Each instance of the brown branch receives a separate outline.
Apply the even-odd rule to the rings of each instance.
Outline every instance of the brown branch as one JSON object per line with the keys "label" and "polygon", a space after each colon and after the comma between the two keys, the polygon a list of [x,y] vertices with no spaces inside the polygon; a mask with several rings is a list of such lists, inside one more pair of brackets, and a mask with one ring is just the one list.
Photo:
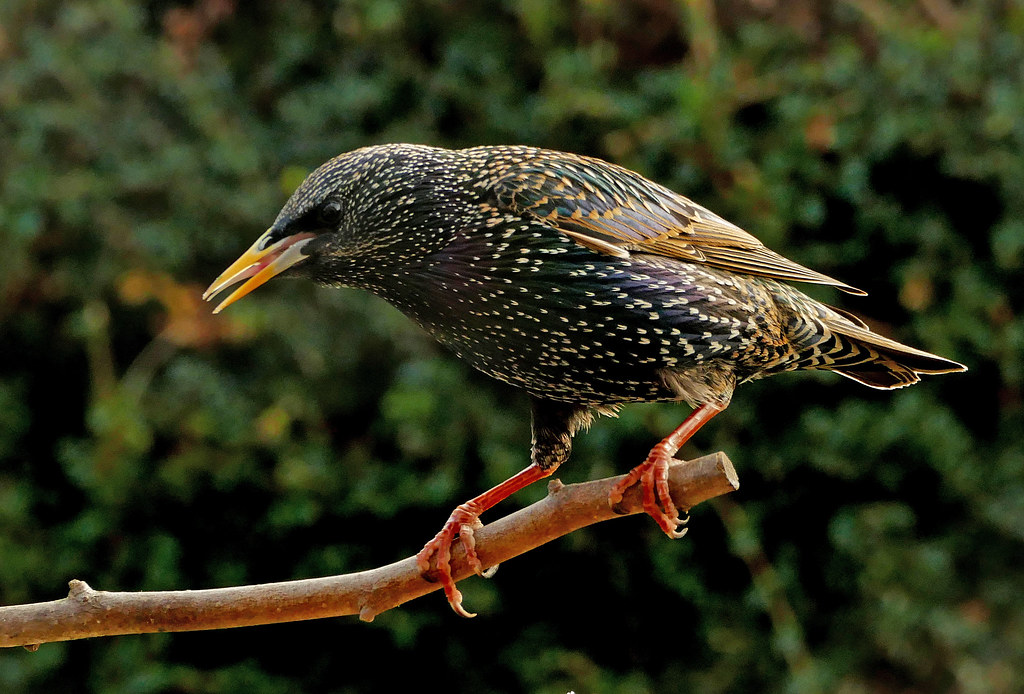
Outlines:
{"label": "brown branch", "polygon": [[[413,557],[383,567],[347,575],[255,585],[190,591],[128,592],[95,591],[82,581],[72,579],[68,597],[50,602],[0,607],[0,647],[33,646],[43,643],[103,636],[174,631],[208,630],[358,614],[360,618],[369,622],[377,614],[439,588],[421,577]],[[477,550],[485,568],[493,566],[587,525],[620,516],[609,508],[608,493],[619,477],[566,486],[555,480],[550,483],[548,495],[537,503],[476,530]],[[670,476],[671,495],[679,507],[688,509],[703,501],[738,489],[735,469],[723,452],[672,465]],[[619,508],[622,516],[641,512],[639,489],[635,485],[625,496]],[[453,548],[452,568],[456,581],[471,575],[460,544]]]}

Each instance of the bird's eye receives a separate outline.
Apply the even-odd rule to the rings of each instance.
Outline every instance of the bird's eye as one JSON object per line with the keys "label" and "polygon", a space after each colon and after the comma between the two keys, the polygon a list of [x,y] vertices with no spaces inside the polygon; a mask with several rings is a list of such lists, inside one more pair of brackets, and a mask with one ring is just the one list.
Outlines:
{"label": "bird's eye", "polygon": [[319,211],[319,220],[324,226],[333,227],[340,221],[342,210],[340,203],[332,201],[323,205]]}

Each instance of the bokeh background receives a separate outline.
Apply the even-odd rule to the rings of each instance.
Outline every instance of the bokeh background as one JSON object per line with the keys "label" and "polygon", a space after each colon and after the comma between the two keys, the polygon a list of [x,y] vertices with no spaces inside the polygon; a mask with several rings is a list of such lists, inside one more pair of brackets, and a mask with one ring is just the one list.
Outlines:
{"label": "bokeh background", "polygon": [[[789,374],[745,386],[688,451],[726,450],[740,470],[741,491],[695,511],[687,538],[669,542],[646,517],[589,528],[504,565],[495,578],[461,584],[477,620],[459,620],[436,594],[362,623],[353,618],[219,632],[121,637],[0,652],[0,690],[7,692],[387,692],[432,689],[486,692],[695,692],[988,693],[1024,691],[1024,319],[1024,6],[1020,1],[584,0],[262,2],[5,0],[0,15],[0,604],[58,599],[70,577],[116,591],[198,588],[351,572],[415,553],[460,502],[524,467],[529,455],[526,399],[460,365],[396,311],[369,295],[277,280],[217,317],[200,300],[201,289],[261,233],[305,173],[335,154],[374,142],[409,141],[449,146],[522,142],[603,157],[641,172],[707,205],[790,257],[870,291],[864,299],[811,288],[893,337],[969,364],[968,374],[936,377],[905,391],[875,392],[830,374]],[[634,406],[578,439],[574,460],[559,472],[567,483],[624,472],[687,413],[683,406]],[[541,497],[539,484],[496,509],[497,516]]]}

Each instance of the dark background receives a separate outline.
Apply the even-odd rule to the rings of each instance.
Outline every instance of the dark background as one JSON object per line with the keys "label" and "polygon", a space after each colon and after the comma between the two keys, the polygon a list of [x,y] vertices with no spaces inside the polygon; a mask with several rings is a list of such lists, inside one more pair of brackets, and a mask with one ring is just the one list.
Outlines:
{"label": "dark background", "polygon": [[[394,310],[369,295],[278,280],[217,317],[198,299],[203,288],[263,230],[307,171],[340,152],[375,142],[410,141],[449,146],[526,143],[604,157],[674,188],[748,229],[777,251],[871,292],[865,299],[816,289],[813,293],[861,315],[886,335],[969,364],[968,374],[936,377],[904,391],[876,392],[830,374],[788,374],[740,388],[730,409],[700,433],[684,454],[725,449],[740,469],[741,491],[695,511],[687,538],[669,542],[646,517],[592,527],[506,564],[493,580],[462,583],[474,621],[459,620],[436,594],[362,623],[353,618],[209,633],[132,636],[0,651],[0,688],[5,692],[382,692],[430,690],[496,692],[1018,692],[1024,690],[1024,470],[1022,267],[1024,260],[1024,11],[1020,2],[911,2],[584,0],[269,2],[69,2],[6,0],[0,20],[0,603],[58,599],[70,577],[113,591],[199,588],[350,572],[408,557],[436,532],[454,505],[512,474],[528,461],[527,401],[456,362]],[[579,438],[574,458],[559,474],[567,483],[625,472],[687,414],[683,406],[634,406]],[[495,509],[492,518],[540,497],[543,483]]]}

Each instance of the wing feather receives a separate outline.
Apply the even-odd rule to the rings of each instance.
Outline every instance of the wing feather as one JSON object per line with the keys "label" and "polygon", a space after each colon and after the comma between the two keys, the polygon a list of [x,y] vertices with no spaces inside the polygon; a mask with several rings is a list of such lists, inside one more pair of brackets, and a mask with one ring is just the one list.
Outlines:
{"label": "wing feather", "polygon": [[648,253],[712,266],[741,273],[780,279],[830,285],[852,294],[865,294],[861,290],[794,262],[767,248],[754,236],[685,197],[650,181],[631,171],[596,159],[540,150],[530,150],[530,156],[509,157],[503,161],[503,174],[493,184],[499,205],[519,215],[532,216],[561,231],[581,245],[593,251],[619,257],[632,253]]}

